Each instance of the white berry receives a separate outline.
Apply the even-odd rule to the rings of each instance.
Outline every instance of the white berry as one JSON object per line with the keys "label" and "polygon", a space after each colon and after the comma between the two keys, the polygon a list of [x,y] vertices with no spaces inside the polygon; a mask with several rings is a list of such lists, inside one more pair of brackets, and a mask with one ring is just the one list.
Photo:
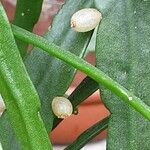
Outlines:
{"label": "white berry", "polygon": [[63,119],[71,115],[73,111],[73,108],[71,103],[67,98],[63,97],[55,97],[52,102],[52,108],[53,112],[58,118],[62,118]]}
{"label": "white berry", "polygon": [[102,14],[97,10],[93,8],[84,8],[86,9],[82,9],[73,14],[72,18],[71,19],[71,25],[72,29],[78,32],[86,32],[92,30],[98,25],[102,18]]}
{"label": "white berry", "polygon": [[3,100],[0,94],[0,117],[1,115],[6,108],[5,107],[4,101]]}

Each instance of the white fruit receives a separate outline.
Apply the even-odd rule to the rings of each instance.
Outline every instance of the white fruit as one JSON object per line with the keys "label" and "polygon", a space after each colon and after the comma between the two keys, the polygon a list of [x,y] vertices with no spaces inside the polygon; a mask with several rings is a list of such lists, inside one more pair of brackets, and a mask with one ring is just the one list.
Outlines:
{"label": "white fruit", "polygon": [[63,97],[55,97],[52,102],[52,109],[54,114],[59,118],[63,118],[63,119],[71,115],[73,111],[73,108],[71,103],[67,98]]}
{"label": "white fruit", "polygon": [[102,14],[97,10],[93,8],[84,8],[86,9],[82,9],[73,14],[72,18],[71,19],[71,25],[72,29],[78,32],[86,32],[92,30],[98,25],[102,18]]}
{"label": "white fruit", "polygon": [[1,115],[6,108],[5,107],[4,101],[3,100],[0,94],[0,117]]}

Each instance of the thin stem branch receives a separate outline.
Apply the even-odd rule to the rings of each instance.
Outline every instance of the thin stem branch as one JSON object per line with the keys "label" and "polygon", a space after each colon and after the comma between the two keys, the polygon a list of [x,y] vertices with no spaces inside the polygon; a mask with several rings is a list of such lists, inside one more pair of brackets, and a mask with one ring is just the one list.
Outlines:
{"label": "thin stem branch", "polygon": [[75,55],[69,52],[64,50],[57,46],[53,43],[50,43],[45,39],[41,37],[27,31],[16,26],[12,25],[12,29],[15,37],[23,41],[34,45],[42,49],[50,55],[58,58],[70,65],[78,69],[86,74],[90,77],[92,78],[99,83],[104,86],[118,96],[120,99],[133,108],[142,115],[150,121],[150,107],[140,100],[141,99],[137,97],[132,93],[126,89],[118,83],[113,80],[108,76],[104,73],[95,67],[88,63],[82,59],[79,58]]}

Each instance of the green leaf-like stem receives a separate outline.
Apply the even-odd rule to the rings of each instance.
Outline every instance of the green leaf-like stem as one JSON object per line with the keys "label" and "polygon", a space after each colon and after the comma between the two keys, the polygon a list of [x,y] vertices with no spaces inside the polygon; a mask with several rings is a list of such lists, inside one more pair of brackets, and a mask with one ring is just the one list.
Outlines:
{"label": "green leaf-like stem", "polygon": [[11,27],[8,21],[4,10],[0,2],[0,92],[4,100],[12,125],[19,140],[23,149],[41,150],[45,149],[46,150],[50,150],[51,146],[49,141],[48,136],[43,123],[39,112],[40,108],[40,103],[38,95],[28,75],[24,65],[18,49],[17,48],[12,31],[11,32]]}
{"label": "green leaf-like stem", "polygon": [[12,24],[12,29],[14,34],[17,38],[21,40],[32,44],[42,49],[50,55],[58,58],[62,60],[68,64],[78,69],[83,72],[96,81],[107,88],[115,94],[123,101],[133,108],[142,115],[150,121],[150,107],[145,104],[141,99],[137,97],[131,92],[126,89],[118,83],[113,80],[100,70],[96,68],[82,59],[81,59],[75,55],[67,51],[62,50],[61,48],[52,43],[49,43],[48,41],[41,37],[33,34],[25,30],[20,28],[13,25]]}
{"label": "green leaf-like stem", "polygon": [[[100,69],[126,88],[130,90],[130,92],[135,94],[146,104],[150,107],[150,0],[115,0],[114,2],[109,0],[104,1],[111,6],[109,10],[105,11],[102,11],[103,19],[100,25],[97,33],[96,52],[96,66]],[[107,149],[112,150],[121,150],[119,149],[128,150],[146,150],[150,149],[150,122],[144,118],[138,113],[126,105],[121,101],[107,89],[100,85],[102,101],[112,114],[109,123],[108,128]],[[101,2],[104,0],[97,0],[97,8],[101,11]],[[131,99],[132,102],[132,96]]]}
{"label": "green leaf-like stem", "polygon": [[79,150],[86,144],[100,133],[106,129],[108,127],[109,117],[107,117],[102,120],[98,122],[91,127],[89,128],[80,135],[79,136],[74,142],[64,149],[67,150]]}

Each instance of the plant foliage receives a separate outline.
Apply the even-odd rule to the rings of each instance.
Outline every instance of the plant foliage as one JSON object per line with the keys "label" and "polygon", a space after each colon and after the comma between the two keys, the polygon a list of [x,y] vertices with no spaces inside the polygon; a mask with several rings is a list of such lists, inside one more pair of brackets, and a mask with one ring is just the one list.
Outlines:
{"label": "plant foliage", "polygon": [[[39,18],[42,6],[42,0],[36,1],[32,0],[28,2],[24,0],[18,0],[13,24],[18,26],[11,26],[7,19],[4,9],[0,2],[0,93],[4,100],[7,109],[2,115],[0,119],[0,141],[4,150],[36,149],[41,150],[48,150],[52,149],[48,136],[52,129],[56,127],[62,120],[56,118],[51,109],[51,105],[52,99],[56,96],[63,96],[71,83],[77,69],[88,75],[68,98],[72,103],[74,109],[89,96],[99,88],[98,83],[100,86],[102,100],[111,113],[111,116],[104,119],[85,131],[70,145],[65,149],[75,150],[79,150],[88,142],[104,129],[108,127],[107,150],[148,150],[150,143],[150,104],[149,100],[150,94],[149,90],[150,88],[150,44],[149,40],[150,34],[150,4],[148,0],[104,0],[80,0],[76,1],[72,0],[66,0],[64,4],[54,19],[51,30],[46,33],[43,38],[31,33]],[[96,62],[97,68],[89,64],[82,59],[90,42],[93,31],[83,33],[79,33],[72,30],[70,26],[70,19],[73,14],[81,8],[96,7],[102,14],[103,18],[98,28],[96,38]],[[31,54],[27,55],[27,45],[31,43],[34,47]]]}

